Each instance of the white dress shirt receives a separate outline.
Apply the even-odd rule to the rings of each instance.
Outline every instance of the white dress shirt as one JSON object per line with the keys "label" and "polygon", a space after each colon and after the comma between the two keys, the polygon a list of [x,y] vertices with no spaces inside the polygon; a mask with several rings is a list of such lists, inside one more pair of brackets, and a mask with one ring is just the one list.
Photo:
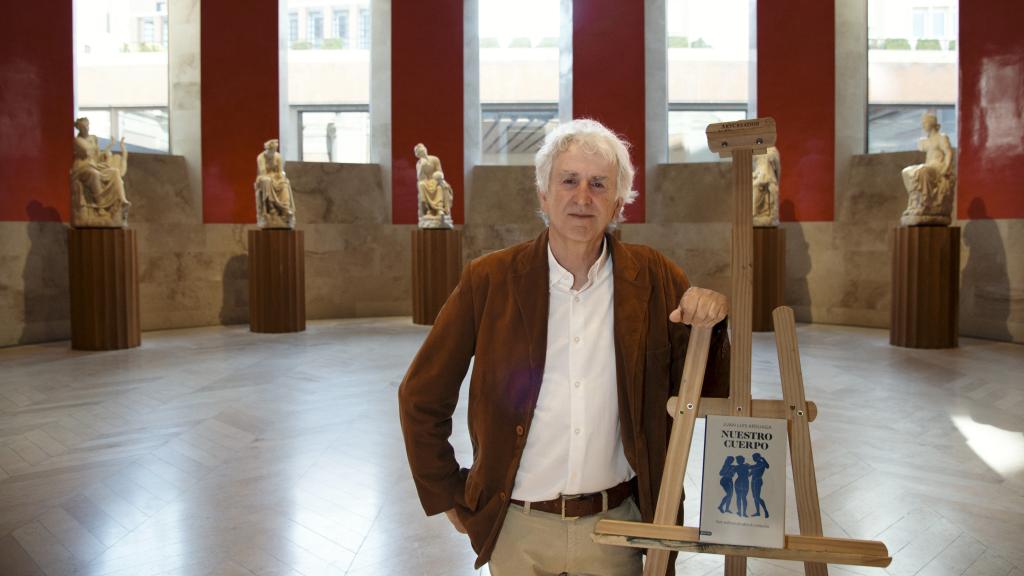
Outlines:
{"label": "white dress shirt", "polygon": [[549,276],[549,310],[545,367],[540,392],[512,494],[513,499],[534,502],[552,499],[558,496],[597,492],[612,487],[636,475],[625,458],[620,431],[614,342],[613,263],[605,242],[601,255],[589,271],[586,284],[580,290],[573,290],[574,276],[559,264],[548,246]]}

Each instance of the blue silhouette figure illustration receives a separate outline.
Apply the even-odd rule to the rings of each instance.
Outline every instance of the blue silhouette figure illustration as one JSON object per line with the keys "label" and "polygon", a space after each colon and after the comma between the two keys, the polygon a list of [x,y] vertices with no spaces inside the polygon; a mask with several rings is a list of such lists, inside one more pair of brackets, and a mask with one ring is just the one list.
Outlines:
{"label": "blue silhouette figure illustration", "polygon": [[763,507],[765,519],[769,518],[769,513],[766,505],[761,496],[761,492],[764,480],[763,479],[764,472],[769,466],[769,462],[758,453],[754,453],[752,457],[755,463],[750,469],[752,491],[755,504],[755,514],[752,516],[759,516]]}
{"label": "blue silhouette figure illustration", "polygon": [[742,456],[736,456],[736,463],[734,467],[736,475],[734,482],[734,489],[736,500],[737,509],[736,514],[741,517],[747,517],[747,495],[749,491],[749,479],[752,466],[745,463],[745,458]]}
{"label": "blue silhouette figure illustration", "polygon": [[735,472],[733,464],[734,456],[727,456],[720,471],[720,485],[726,493],[717,509],[722,513],[731,513],[730,506],[733,493],[733,476]]}

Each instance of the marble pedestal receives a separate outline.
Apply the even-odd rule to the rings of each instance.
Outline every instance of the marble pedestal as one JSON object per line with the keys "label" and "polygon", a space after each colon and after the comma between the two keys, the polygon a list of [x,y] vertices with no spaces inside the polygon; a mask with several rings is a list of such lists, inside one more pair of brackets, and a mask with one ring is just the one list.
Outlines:
{"label": "marble pedestal", "polygon": [[753,275],[752,330],[756,332],[768,332],[773,331],[772,313],[775,308],[784,305],[785,281],[785,230],[777,227],[754,227],[753,232]]}
{"label": "marble pedestal", "polygon": [[283,333],[304,331],[306,326],[305,300],[304,231],[287,229],[261,229],[248,231],[249,265],[249,314],[251,331],[263,333]]}
{"label": "marble pedestal", "polygon": [[123,228],[69,228],[68,235],[71,347],[80,350],[111,350],[137,347],[141,343],[137,241],[135,230]]}
{"label": "marble pedestal", "polygon": [[925,226],[901,227],[895,229],[892,248],[892,293],[890,339],[892,345],[913,348],[952,348],[958,346],[960,227]]}
{"label": "marble pedestal", "polygon": [[432,325],[438,313],[458,283],[462,267],[462,231],[453,229],[417,229],[412,230],[412,273],[413,323],[424,325]]}

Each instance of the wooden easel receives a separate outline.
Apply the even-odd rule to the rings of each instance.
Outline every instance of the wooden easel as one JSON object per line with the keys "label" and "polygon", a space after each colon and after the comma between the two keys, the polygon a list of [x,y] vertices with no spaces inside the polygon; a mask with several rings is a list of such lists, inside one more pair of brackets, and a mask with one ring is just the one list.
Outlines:
{"label": "wooden easel", "polygon": [[[607,520],[598,521],[593,537],[596,542],[649,549],[643,576],[660,576],[666,573],[671,551],[688,551],[726,555],[725,576],[745,576],[747,557],[755,557],[803,561],[806,576],[827,576],[827,563],[886,567],[891,561],[886,547],[882,542],[823,537],[808,423],[816,417],[816,406],[805,399],[793,311],[787,307],[778,307],[773,314],[784,400],[755,400],[751,399],[752,319],[752,155],[763,153],[776,142],[775,122],[771,117],[708,125],[707,132],[709,147],[723,157],[733,157],[734,212],[732,238],[732,266],[730,396],[726,399],[700,398],[710,341],[711,328],[694,327],[691,331],[679,396],[669,399],[668,409],[674,420],[653,524]],[[786,535],[784,548],[779,549],[700,543],[697,528],[676,525],[695,420],[709,414],[787,419],[800,535]]]}

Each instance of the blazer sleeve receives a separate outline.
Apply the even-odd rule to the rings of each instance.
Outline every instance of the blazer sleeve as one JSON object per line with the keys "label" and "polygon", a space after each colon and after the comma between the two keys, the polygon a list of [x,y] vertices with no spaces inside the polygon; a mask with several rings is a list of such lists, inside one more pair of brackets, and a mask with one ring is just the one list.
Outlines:
{"label": "blazer sleeve", "polygon": [[[705,397],[728,397],[730,381],[730,346],[728,334],[728,316],[713,327],[709,352],[701,395]],[[678,394],[678,385],[681,380],[690,332],[690,327],[682,324],[670,322],[672,350],[671,369],[671,378],[672,394]],[[675,264],[662,256],[664,265],[668,268],[668,277],[672,288],[668,291],[675,296],[669,298],[670,311],[678,306],[680,300],[690,284],[684,272]]]}
{"label": "blazer sleeve", "polygon": [[476,327],[472,270],[472,264],[464,270],[460,281],[440,311],[431,330],[411,364],[399,388],[398,398],[401,425],[409,464],[422,506],[429,516],[454,508],[456,497],[461,501],[465,480],[449,440],[452,432],[452,417],[458,400],[460,388],[473,356],[476,337]]}

